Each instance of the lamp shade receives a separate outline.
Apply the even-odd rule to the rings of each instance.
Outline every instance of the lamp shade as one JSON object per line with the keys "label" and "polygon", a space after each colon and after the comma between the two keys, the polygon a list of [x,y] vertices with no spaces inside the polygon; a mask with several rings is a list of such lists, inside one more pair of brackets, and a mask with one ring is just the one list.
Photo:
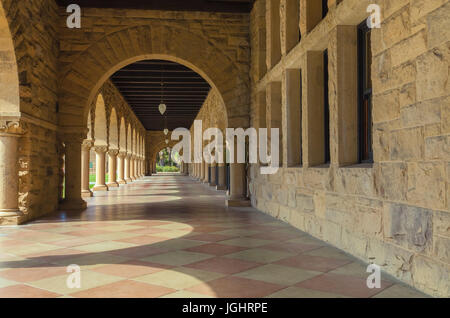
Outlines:
{"label": "lamp shade", "polygon": [[162,103],[159,105],[159,110],[162,116],[165,112],[167,108],[166,105],[167,104]]}

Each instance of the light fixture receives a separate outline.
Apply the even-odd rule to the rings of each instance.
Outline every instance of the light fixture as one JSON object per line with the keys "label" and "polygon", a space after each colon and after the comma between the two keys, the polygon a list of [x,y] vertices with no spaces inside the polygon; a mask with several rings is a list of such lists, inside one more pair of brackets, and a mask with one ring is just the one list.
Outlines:
{"label": "light fixture", "polygon": [[164,134],[167,135],[169,131],[168,130],[166,127],[164,130]]}
{"label": "light fixture", "polygon": [[159,110],[162,116],[163,115],[164,115],[165,112],[167,108],[165,104],[163,103],[162,102],[159,106]]}
{"label": "light fixture", "polygon": [[164,69],[162,69],[161,74],[161,102],[158,107],[161,114],[163,116],[166,111],[167,107],[165,103],[164,105],[163,99],[164,101]]}
{"label": "light fixture", "polygon": [[168,144],[169,142],[168,138],[167,140],[166,138],[165,143]]}

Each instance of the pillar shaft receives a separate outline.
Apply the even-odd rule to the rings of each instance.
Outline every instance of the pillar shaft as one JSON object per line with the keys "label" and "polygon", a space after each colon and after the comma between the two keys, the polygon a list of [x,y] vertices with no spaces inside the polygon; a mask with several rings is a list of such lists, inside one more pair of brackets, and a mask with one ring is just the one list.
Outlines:
{"label": "pillar shaft", "polygon": [[228,206],[250,206],[250,201],[246,197],[246,181],[245,164],[241,163],[231,163],[230,166],[230,184],[229,197],[226,202]]}
{"label": "pillar shaft", "polygon": [[[14,122],[11,127],[7,127],[0,130],[0,208],[0,223],[9,223],[9,222],[17,224],[18,222],[17,218],[23,214],[19,209],[18,194],[18,140],[21,135],[10,130],[14,126],[20,127],[18,123]],[[4,216],[8,219],[11,218],[11,220],[3,220]]]}
{"label": "pillar shaft", "polygon": [[118,150],[110,150],[108,153],[108,164],[109,164],[108,168],[109,178],[107,186],[110,187],[118,187],[119,183],[117,181],[117,162]]}
{"label": "pillar shaft", "polygon": [[105,166],[106,158],[107,146],[95,146],[96,160],[96,183],[94,187],[93,186],[93,191],[107,191],[108,189],[106,185],[105,179],[106,165]]}
{"label": "pillar shaft", "polygon": [[62,136],[65,146],[65,198],[59,206],[60,210],[80,210],[85,209],[87,205],[81,196],[81,144],[85,137],[85,133],[67,133]]}
{"label": "pillar shaft", "polygon": [[126,184],[125,177],[125,161],[126,153],[120,152],[118,155],[117,164],[118,162],[118,178],[117,180],[118,184]]}
{"label": "pillar shaft", "polygon": [[130,160],[130,156],[128,153],[124,160],[125,164],[125,180],[127,183],[132,182],[132,180],[130,176],[130,164],[131,166]]}
{"label": "pillar shaft", "polygon": [[211,165],[211,177],[210,186],[215,186],[217,185],[216,174],[217,165],[216,164],[212,164],[214,165]]}
{"label": "pillar shaft", "polygon": [[225,164],[221,163],[220,165],[219,163],[217,167],[218,171],[217,185],[216,189],[219,190],[226,190],[226,168]]}
{"label": "pillar shaft", "polygon": [[90,140],[85,140],[82,145],[81,152],[81,193],[82,197],[92,197],[93,195],[92,191],[90,189],[90,150],[93,144],[94,143]]}

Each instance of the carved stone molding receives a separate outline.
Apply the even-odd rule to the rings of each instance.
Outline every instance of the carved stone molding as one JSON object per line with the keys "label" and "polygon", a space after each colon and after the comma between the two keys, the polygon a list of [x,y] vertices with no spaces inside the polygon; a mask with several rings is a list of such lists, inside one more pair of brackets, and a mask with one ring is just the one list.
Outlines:
{"label": "carved stone molding", "polygon": [[127,153],[122,151],[121,150],[118,154],[118,157],[121,158],[125,158],[127,155]]}
{"label": "carved stone molding", "polygon": [[94,149],[97,154],[103,154],[107,152],[108,150],[108,146],[104,145],[100,146],[96,145],[95,147],[94,145]]}
{"label": "carved stone molding", "polygon": [[18,121],[17,121],[0,120],[0,135],[6,135],[19,137],[26,133],[25,132],[23,125]]}
{"label": "carved stone molding", "polygon": [[89,151],[93,146],[94,142],[91,140],[84,140],[82,143],[82,150],[84,150]]}
{"label": "carved stone molding", "polygon": [[111,149],[108,151],[108,155],[113,156],[117,156],[119,154],[119,150],[115,149]]}

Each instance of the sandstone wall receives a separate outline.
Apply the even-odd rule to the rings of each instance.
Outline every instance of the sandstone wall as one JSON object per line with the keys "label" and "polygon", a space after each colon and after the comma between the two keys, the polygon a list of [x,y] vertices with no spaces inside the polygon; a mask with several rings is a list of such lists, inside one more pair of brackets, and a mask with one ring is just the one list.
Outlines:
{"label": "sandstone wall", "polygon": [[[279,218],[364,260],[381,265],[382,269],[414,287],[435,296],[449,296],[450,252],[450,172],[449,132],[450,88],[449,83],[450,43],[450,2],[445,0],[396,0],[374,1],[344,0],[336,6],[335,1],[329,1],[330,10],[327,16],[308,32],[302,32],[302,39],[294,48],[282,55],[280,61],[266,72],[260,61],[267,52],[262,34],[267,33],[267,39],[273,39],[270,28],[265,29],[261,19],[265,19],[266,1],[258,0],[251,15],[252,71],[252,126],[258,127],[272,121],[270,109],[278,99],[269,98],[273,82],[281,86],[281,96],[277,96],[282,109],[283,155],[283,166],[276,175],[260,175],[258,165],[251,168],[251,190],[252,204],[260,210]],[[350,67],[342,56],[350,44],[344,34],[353,34],[354,29],[339,26],[356,26],[367,18],[366,8],[371,2],[381,5],[382,28],[372,30],[373,134],[374,164],[353,164],[349,159],[352,145],[345,143],[352,122],[349,98],[352,80],[348,71]],[[317,137],[309,133],[312,124],[304,116],[314,108],[312,96],[314,89],[307,80],[312,73],[313,53],[328,49],[329,61],[331,164],[319,167],[309,163],[308,154]],[[302,70],[302,106],[303,120],[299,123],[303,148],[303,166],[291,165],[288,160],[288,136],[292,136],[292,124],[289,115],[292,110],[292,90],[300,88],[290,86],[292,70]],[[283,14],[280,19],[281,29],[288,22]],[[308,28],[300,18],[300,29]],[[307,2],[301,0],[300,9]]]}
{"label": "sandstone wall", "polygon": [[57,100],[58,38],[57,34],[58,8],[53,0],[40,0],[24,1],[2,0],[2,4],[8,23],[14,45],[19,81],[20,109],[20,123],[25,133],[20,139],[19,144],[19,206],[25,215],[24,219],[35,218],[39,216],[56,210],[62,190],[62,180],[60,176],[62,160],[62,144],[58,141],[57,126],[57,119],[58,105]]}

